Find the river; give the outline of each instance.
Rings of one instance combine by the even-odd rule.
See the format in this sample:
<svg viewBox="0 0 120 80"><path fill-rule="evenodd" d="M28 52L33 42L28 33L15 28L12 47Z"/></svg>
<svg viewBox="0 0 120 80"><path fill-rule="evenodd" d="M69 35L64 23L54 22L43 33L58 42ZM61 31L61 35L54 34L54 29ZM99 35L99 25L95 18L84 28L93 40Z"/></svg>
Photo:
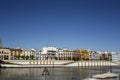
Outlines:
<svg viewBox="0 0 120 80"><path fill-rule="evenodd" d="M82 79L93 77L91 76L95 74L104 73L110 71L114 73L120 74L120 67L118 66L110 67L112 68L105 66L107 67L64 67L60 68L62 67L58 68L47 68L47 69L49 73L49 75L42 75L42 74L44 70L44 68L0 68L0 80L84 80ZM119 78L115 78L113 79L103 79L106 80L119 80Z"/></svg>

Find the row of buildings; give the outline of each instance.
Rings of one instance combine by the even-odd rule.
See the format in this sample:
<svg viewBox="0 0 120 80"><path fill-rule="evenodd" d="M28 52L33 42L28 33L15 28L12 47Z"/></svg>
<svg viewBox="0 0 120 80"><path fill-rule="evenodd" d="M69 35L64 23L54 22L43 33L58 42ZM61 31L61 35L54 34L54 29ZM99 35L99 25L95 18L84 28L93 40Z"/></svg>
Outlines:
<svg viewBox="0 0 120 80"><path fill-rule="evenodd" d="M28 57L29 59L31 56L31 59L33 55L34 57L35 53L35 50L29 50L17 48L0 48L0 59L5 60L13 60L24 59Z"/></svg>
<svg viewBox="0 0 120 80"><path fill-rule="evenodd" d="M32 59L39 60L54 60L52 59L57 60L77 60L75 61L80 60L105 60L120 61L120 53L112 52L102 52L89 50L85 50L81 49L75 50L64 49L55 47L43 47L43 49L42 50L32 49L15 48L3 48L2 46L2 42L0 38L0 60L32 60L30 59L34 60Z"/></svg>
<svg viewBox="0 0 120 80"><path fill-rule="evenodd" d="M102 52L96 51L86 50L80 49L76 50L62 49L54 47L43 47L43 49L42 50L32 49L15 48L2 48L1 46L0 51L0 59L3 60L33 60L31 59L40 60L77 60L75 61L80 60L109 60L118 61L120 60L119 53L111 52Z"/></svg>

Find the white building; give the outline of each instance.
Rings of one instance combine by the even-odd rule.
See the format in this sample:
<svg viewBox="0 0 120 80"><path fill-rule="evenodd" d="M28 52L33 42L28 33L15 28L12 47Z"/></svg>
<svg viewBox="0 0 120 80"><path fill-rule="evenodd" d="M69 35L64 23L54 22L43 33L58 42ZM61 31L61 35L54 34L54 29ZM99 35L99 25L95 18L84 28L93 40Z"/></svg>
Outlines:
<svg viewBox="0 0 120 80"><path fill-rule="evenodd" d="M90 54L88 55L90 56L89 59L92 60L99 60L100 58L100 53L97 51L89 51Z"/></svg>
<svg viewBox="0 0 120 80"><path fill-rule="evenodd" d="M64 56L63 60L72 60L74 55L74 54L73 50L64 50L63 53L64 51L63 56Z"/></svg>
<svg viewBox="0 0 120 80"><path fill-rule="evenodd" d="M62 60L64 57L64 49L58 49L58 54L55 56L59 59L57 60Z"/></svg>
<svg viewBox="0 0 120 80"><path fill-rule="evenodd" d="M41 50L36 50L35 55L35 59L37 60L41 60L41 56L40 56L42 52Z"/></svg>
<svg viewBox="0 0 120 80"><path fill-rule="evenodd" d="M55 47L43 47L41 54L40 53L41 60L48 60L46 59L51 60L55 60L53 59L58 60L72 60L73 52L72 50L64 49L59 49Z"/></svg>
<svg viewBox="0 0 120 80"><path fill-rule="evenodd" d="M41 58L42 60L49 59L55 59L58 52L58 48L54 47L43 47L41 54Z"/></svg>
<svg viewBox="0 0 120 80"><path fill-rule="evenodd" d="M27 56L28 56L30 60L30 57L30 56L34 56L35 58L35 54L36 50L34 49L22 49L22 55Z"/></svg>
<svg viewBox="0 0 120 80"><path fill-rule="evenodd" d="M112 60L113 62L118 61L120 61L120 54L115 52L111 52L112 56Z"/></svg>

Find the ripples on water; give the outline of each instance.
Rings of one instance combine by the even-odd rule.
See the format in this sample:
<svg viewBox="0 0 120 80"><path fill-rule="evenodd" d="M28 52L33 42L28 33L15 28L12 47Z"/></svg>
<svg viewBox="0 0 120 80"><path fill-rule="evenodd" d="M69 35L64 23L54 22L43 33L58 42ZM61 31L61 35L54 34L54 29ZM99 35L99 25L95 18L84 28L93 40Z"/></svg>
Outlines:
<svg viewBox="0 0 120 80"><path fill-rule="evenodd" d="M50 74L51 75L45 76L47 77L43 76L42 77L42 73L44 69L45 68L1 68L0 71L0 80L84 80L82 79L93 77L91 76L95 74L104 73L110 71L114 73L120 74L120 67L114 66L113 68L112 66L110 70L110 67L74 67L58 68L47 68ZM117 78L113 78L115 79L102 79L105 80L120 80Z"/></svg>

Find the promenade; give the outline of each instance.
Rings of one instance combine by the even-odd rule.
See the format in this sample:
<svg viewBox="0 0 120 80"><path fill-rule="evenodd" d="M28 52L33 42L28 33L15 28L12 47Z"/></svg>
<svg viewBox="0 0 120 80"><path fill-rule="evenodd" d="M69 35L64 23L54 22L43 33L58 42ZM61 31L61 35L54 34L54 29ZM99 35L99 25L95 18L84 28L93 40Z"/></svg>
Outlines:
<svg viewBox="0 0 120 80"><path fill-rule="evenodd" d="M71 64L65 65L68 66L119 66L119 64L108 61L77 61L79 62L75 62Z"/></svg>
<svg viewBox="0 0 120 80"><path fill-rule="evenodd" d="M2 67L65 67L80 66L119 66L119 64L118 64L114 62L115 63L108 61L64 61L50 60L52 61L44 60L30 60L32 61L28 60L7 60L4 62L8 62L12 64L1 64Z"/></svg>

